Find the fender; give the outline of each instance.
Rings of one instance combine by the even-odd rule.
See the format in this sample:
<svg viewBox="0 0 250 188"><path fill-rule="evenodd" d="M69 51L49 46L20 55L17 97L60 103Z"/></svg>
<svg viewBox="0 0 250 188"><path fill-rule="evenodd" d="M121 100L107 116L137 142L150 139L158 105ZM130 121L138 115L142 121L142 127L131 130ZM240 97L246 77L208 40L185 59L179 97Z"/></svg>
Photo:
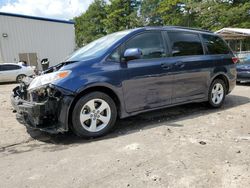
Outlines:
<svg viewBox="0 0 250 188"><path fill-rule="evenodd" d="M227 88L227 92L228 94L229 86L230 79L229 76L224 72L220 72L222 71L214 73L210 80L209 81L209 85L208 83L209 89L208 87L207 94L208 94L210 86L215 78L219 76L223 76L226 80L227 83L225 83Z"/></svg>
<svg viewBox="0 0 250 188"><path fill-rule="evenodd" d="M125 104L123 94L122 85L115 86L109 83L105 82L97 82L95 83L90 83L86 85L85 85L76 91L76 97L77 95L81 95L81 93L83 93L87 90L91 89L92 88L100 87L108 89L112 91L116 96L119 101L120 107L118 114L119 113L120 118L124 118L130 115L125 111ZM73 103L72 105L74 105Z"/></svg>

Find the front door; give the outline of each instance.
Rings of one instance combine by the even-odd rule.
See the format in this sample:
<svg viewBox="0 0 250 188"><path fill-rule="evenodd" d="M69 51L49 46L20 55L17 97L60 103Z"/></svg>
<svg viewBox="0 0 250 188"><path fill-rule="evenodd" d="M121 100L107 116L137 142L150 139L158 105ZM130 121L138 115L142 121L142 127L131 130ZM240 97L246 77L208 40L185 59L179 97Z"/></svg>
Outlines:
<svg viewBox="0 0 250 188"><path fill-rule="evenodd" d="M145 32L137 35L128 41L125 45L124 50L131 48L139 48L143 54L141 59L126 62L126 66L124 70L127 76L126 80L123 83L123 87L124 99L127 112L132 112L154 108L171 104L172 91L173 83L173 77L171 73L171 66L168 62L167 52L165 43L161 31L153 31L151 32Z"/></svg>

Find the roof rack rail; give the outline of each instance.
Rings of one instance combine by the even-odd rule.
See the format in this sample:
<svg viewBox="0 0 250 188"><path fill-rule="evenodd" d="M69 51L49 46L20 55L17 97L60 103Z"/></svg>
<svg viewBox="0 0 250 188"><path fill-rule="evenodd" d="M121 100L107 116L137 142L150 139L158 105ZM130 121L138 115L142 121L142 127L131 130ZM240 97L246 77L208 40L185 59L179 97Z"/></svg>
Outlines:
<svg viewBox="0 0 250 188"><path fill-rule="evenodd" d="M184 29L198 31L200 31L212 33L214 32L208 30L196 28L193 28L181 26L168 26L166 27L175 28Z"/></svg>

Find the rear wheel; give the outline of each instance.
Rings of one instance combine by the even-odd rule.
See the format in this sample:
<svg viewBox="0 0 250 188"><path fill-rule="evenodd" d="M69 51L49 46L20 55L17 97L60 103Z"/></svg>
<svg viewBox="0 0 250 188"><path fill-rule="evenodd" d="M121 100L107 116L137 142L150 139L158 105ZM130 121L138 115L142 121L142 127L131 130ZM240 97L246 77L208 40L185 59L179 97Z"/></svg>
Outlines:
<svg viewBox="0 0 250 188"><path fill-rule="evenodd" d="M224 81L220 79L215 79L211 85L210 87L209 94L209 103L211 107L217 108L221 107L224 101L226 94L226 86Z"/></svg>
<svg viewBox="0 0 250 188"><path fill-rule="evenodd" d="M26 75L22 74L20 75L18 75L16 79L16 82L21 83L24 77L25 79Z"/></svg>
<svg viewBox="0 0 250 188"><path fill-rule="evenodd" d="M104 93L100 92L94 92L83 96L77 103L74 108L72 116L72 125L73 132L77 135L81 137L95 137L102 136L110 131L113 127L115 123L117 116L117 110L116 106L114 102L109 96Z"/></svg>

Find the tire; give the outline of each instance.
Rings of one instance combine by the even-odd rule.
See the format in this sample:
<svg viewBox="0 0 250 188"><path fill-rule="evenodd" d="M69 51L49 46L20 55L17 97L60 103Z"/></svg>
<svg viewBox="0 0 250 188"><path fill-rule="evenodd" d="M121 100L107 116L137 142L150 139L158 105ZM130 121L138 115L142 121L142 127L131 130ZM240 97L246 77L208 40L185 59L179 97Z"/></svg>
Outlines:
<svg viewBox="0 0 250 188"><path fill-rule="evenodd" d="M227 89L224 81L220 79L215 79L212 83L209 90L208 101L209 105L213 108L220 108L224 102L224 101L226 94L226 89Z"/></svg>
<svg viewBox="0 0 250 188"><path fill-rule="evenodd" d="M80 137L91 138L102 136L108 133L114 126L116 121L117 115L117 110L115 102L107 94L100 92L93 92L86 95L85 95L81 98L79 100L76 104L73 110L72 119L72 130L76 135Z"/></svg>
<svg viewBox="0 0 250 188"><path fill-rule="evenodd" d="M16 81L17 83L21 83L23 78L27 76L23 74L21 74L16 77Z"/></svg>

